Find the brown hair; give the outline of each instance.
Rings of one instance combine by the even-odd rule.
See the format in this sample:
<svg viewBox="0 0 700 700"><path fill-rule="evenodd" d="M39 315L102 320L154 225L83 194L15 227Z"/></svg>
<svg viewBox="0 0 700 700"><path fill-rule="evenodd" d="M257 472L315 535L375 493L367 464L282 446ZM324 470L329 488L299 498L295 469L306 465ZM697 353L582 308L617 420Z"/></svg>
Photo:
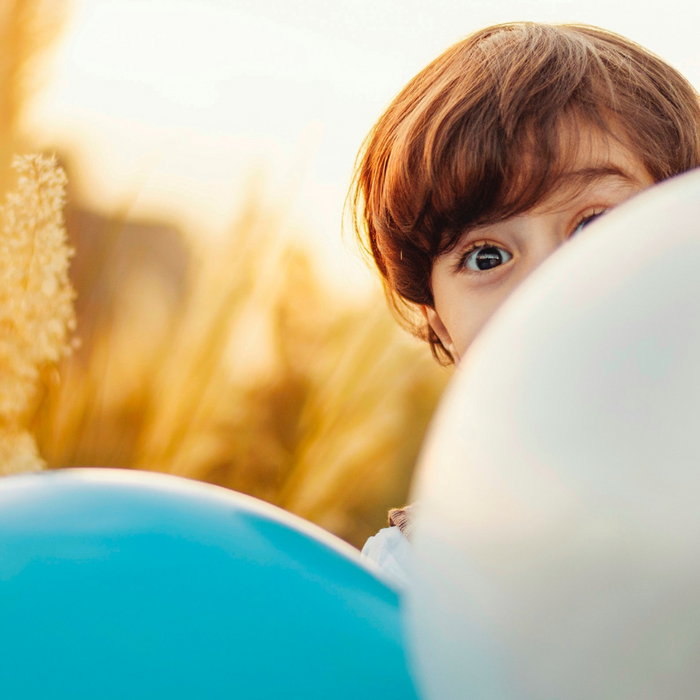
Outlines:
<svg viewBox="0 0 700 700"><path fill-rule="evenodd" d="M381 274L391 309L409 330L430 343L435 358L446 364L454 360L424 318L417 305L434 306L430 278L434 258L454 246L467 228L502 220L531 209L553 189L577 143L562 140L563 124L586 125L626 143L656 182L700 165L700 101L695 90L676 70L642 47L614 33L587 25L554 25L520 22L493 26L474 33L447 50L410 81L387 108L365 140L357 160L347 204L352 206L354 228Z"/></svg>

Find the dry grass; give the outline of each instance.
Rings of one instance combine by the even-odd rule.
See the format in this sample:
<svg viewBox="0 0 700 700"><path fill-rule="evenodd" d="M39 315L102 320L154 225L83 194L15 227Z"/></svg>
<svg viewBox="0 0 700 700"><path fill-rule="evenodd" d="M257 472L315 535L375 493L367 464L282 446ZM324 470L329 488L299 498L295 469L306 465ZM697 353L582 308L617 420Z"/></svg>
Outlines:
<svg viewBox="0 0 700 700"><path fill-rule="evenodd" d="M0 0L0 201L2 205L0 230L0 474L39 469L43 466L33 436L27 429L41 380L65 350L68 330L72 323L72 294L67 279L68 251L62 217L65 177L52 160L41 157L19 159L12 169L12 153L23 149L23 138L19 127L23 108L42 75L40 62L45 50L57 36L66 14L67 4L62 0Z"/></svg>
<svg viewBox="0 0 700 700"><path fill-rule="evenodd" d="M74 293L68 278L68 263L71 252L67 245L63 216L65 192L65 175L53 158L31 156L15 159L14 166L19 175L17 189L8 193L1 211L0 250L0 475L43 468L34 442L27 430L41 377L69 351L68 334L75 326L73 303Z"/></svg>
<svg viewBox="0 0 700 700"><path fill-rule="evenodd" d="M183 299L166 294L156 275L137 264L119 274L116 293L99 306L99 320L82 348L61 366L62 383L49 388L35 422L41 450L50 466L93 465L155 470L216 483L257 496L306 517L357 545L385 523L387 508L404 502L419 443L447 374L433 362L427 349L398 330L379 293L357 303L333 295L318 279L309 256L280 232L284 212L251 194L225 245L212 247L191 272Z"/></svg>
<svg viewBox="0 0 700 700"><path fill-rule="evenodd" d="M5 192L12 181L11 162L14 153L32 150L25 135L21 131L22 114L27 102L46 75L42 62L48 49L59 35L67 17L70 5L70 0L0 0L0 191Z"/></svg>
<svg viewBox="0 0 700 700"><path fill-rule="evenodd" d="M71 291L66 279L67 249L62 238L61 203L64 184L54 166L37 159L24 162L25 178L14 200L11 196L4 218L0 316L0 473L48 467L107 466L155 470L212 482L263 498L310 519L357 545L386 523L386 508L404 503L419 443L448 373L434 365L427 349L398 330L380 295L353 301L335 296L318 279L310 256L282 234L287 206L251 193L225 243L196 255L184 250L191 263L185 279L178 271L178 260L166 264L170 247L153 248L154 228L137 229L128 237L126 217L95 229L89 216L73 220L71 232L78 248L73 275L78 292L78 333L84 344L52 372L49 368L63 353L71 320ZM24 143L18 127L23 106L37 79L40 56L56 35L68 7L63 0L0 0L0 197L10 185L9 156Z"/></svg>

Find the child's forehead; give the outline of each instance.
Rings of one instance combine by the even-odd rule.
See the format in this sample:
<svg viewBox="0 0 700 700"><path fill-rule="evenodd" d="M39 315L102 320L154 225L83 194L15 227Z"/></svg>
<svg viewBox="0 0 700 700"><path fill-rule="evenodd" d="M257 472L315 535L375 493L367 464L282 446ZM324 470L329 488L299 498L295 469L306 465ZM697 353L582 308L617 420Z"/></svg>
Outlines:
<svg viewBox="0 0 700 700"><path fill-rule="evenodd" d="M549 182L544 194L531 210L552 210L565 206L573 200L594 193L602 188L609 188L617 183L621 186L651 184L652 180L641 157L635 153L628 141L622 134L613 130L607 132L582 124L568 122L561 125L558 130L558 151L547 169L549 173ZM518 194L529 187L528 179L532 177L534 154L526 151L521 157L522 169L516 169L516 178L507 189L514 200L518 200Z"/></svg>

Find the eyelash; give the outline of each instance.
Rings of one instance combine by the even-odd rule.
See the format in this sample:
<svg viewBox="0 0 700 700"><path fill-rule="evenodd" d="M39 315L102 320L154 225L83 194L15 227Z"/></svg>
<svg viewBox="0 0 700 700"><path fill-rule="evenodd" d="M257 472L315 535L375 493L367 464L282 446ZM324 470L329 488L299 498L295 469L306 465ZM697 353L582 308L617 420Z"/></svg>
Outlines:
<svg viewBox="0 0 700 700"><path fill-rule="evenodd" d="M580 226L584 227L607 212L610 209L606 208L600 208L584 216L579 219L574 227L571 235L575 234Z"/></svg>
<svg viewBox="0 0 700 700"><path fill-rule="evenodd" d="M457 265L457 270L464 270L469 273L482 275L492 271L489 269L477 272L466 267L466 263L472 253L482 248L494 247L506 250L491 240L481 240L473 243L461 255ZM579 218L572 230L570 237L574 235L581 226L585 227L589 223L596 219L609 210L605 208L602 208ZM500 265L492 269L497 269Z"/></svg>

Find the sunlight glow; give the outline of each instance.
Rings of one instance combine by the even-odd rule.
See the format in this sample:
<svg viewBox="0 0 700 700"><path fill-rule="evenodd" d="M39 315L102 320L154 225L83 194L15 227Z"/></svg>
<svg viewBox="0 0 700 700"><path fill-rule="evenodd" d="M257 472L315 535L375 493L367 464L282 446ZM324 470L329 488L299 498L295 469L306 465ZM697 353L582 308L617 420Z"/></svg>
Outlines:
<svg viewBox="0 0 700 700"><path fill-rule="evenodd" d="M700 57L696 40L700 6L686 1L666 8L660 22L658 5L644 6L630 0L610 4L601 0L518 0L424 3L394 0L340 0L331 4L315 0L291 4L275 0L74 0L74 16L51 63L50 80L29 109L26 124L42 145L69 152L89 204L104 210L131 205L132 215L166 215L192 231L221 232L234 213L240 193L252 170L267 170L274 193L291 178L303 178L290 227L304 229L325 263L331 278L346 286L363 278L362 264L343 248L340 235L341 210L356 153L367 131L394 94L418 71L447 46L481 25L516 19L588 22L618 31L652 49L685 73L696 84L700 83Z"/></svg>

